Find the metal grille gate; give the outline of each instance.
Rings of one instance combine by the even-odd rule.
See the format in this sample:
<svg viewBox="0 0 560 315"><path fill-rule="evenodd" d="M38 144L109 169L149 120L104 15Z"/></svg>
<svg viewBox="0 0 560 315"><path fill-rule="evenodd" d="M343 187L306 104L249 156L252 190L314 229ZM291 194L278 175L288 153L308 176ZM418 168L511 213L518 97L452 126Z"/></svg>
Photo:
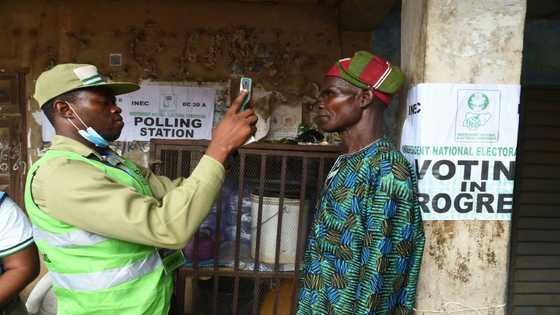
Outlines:
<svg viewBox="0 0 560 315"><path fill-rule="evenodd" d="M221 241L226 239L222 225L232 215L226 211L228 199L224 195L224 188L216 203L216 209L211 226L214 226L211 247L211 260L205 262L197 256L201 251L203 235L199 229L192 242L192 256L188 265L178 271L175 281L174 313L179 314L259 314L267 302L267 312L274 314L293 314L298 290L299 271L311 216L326 174L340 153L340 148L330 146L269 144L253 144L239 148L237 156L226 164L226 182L233 182L236 198L233 218L235 229L229 248L224 248ZM206 149L207 141L153 140L151 144L151 161L155 162L153 169L156 173L172 178L187 177L196 165ZM248 219L249 214L245 210L249 195L252 201L250 237L252 250L250 255L242 253L247 246L243 244L247 234L242 227ZM265 201L272 196L278 201L273 228L262 228L271 219L264 217ZM296 227L281 223L288 218L286 202L300 201ZM290 264L281 264L282 246L296 248ZM274 250L273 261L264 261L262 252L272 245ZM288 298L282 294L282 283L289 284ZM221 258L228 250L233 252L225 262ZM267 234L273 232L273 243ZM292 229L283 233L282 228ZM262 244L265 237L269 244ZM282 238L290 237L288 242Z"/></svg>

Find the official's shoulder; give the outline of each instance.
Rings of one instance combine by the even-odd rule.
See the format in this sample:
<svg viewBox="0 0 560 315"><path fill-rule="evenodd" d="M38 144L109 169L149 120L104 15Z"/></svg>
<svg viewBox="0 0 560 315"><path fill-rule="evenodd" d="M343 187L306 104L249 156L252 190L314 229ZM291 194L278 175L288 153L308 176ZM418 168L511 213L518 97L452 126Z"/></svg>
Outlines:
<svg viewBox="0 0 560 315"><path fill-rule="evenodd" d="M78 160L63 156L56 156L44 162L40 165L35 173L35 182L45 180L52 183L60 183L78 180L83 177L92 172L98 173L102 173L102 171L84 161Z"/></svg>

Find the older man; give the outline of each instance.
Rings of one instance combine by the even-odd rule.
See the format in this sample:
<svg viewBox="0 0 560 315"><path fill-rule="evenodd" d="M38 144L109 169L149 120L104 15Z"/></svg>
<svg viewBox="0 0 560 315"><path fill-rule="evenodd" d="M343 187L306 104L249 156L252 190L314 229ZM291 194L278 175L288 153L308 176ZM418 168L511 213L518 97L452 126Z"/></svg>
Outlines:
<svg viewBox="0 0 560 315"><path fill-rule="evenodd" d="M303 280L299 299L298 314L406 314L412 312L424 244L424 238L420 208L417 199L417 184L412 167L384 133L383 114L393 94L399 89L404 79L400 70L380 58L365 51L359 51L351 58L341 59L327 72L321 94L322 98L316 118L319 126L323 131L340 133L347 151L339 157L330 171L324 184L317 212L311 228L304 260Z"/></svg>
<svg viewBox="0 0 560 315"><path fill-rule="evenodd" d="M130 83L108 82L97 72L96 66L81 64L62 64L42 73L36 82L35 98L56 130L52 145L45 155L30 168L26 182L25 201L33 226L33 236L49 270L58 304L58 314L120 314L167 314L169 310L173 270L183 262L179 250L164 255L158 248L176 249L183 248L208 213L221 187L224 176L223 164L229 154L247 140L253 132L257 118L252 110L238 112L245 93L241 94L233 103L222 122L216 127L206 153L188 178L182 178L172 181L165 177L159 177L112 151L107 145L118 138L124 125L120 109L115 103L115 96L137 90L140 86Z"/></svg>

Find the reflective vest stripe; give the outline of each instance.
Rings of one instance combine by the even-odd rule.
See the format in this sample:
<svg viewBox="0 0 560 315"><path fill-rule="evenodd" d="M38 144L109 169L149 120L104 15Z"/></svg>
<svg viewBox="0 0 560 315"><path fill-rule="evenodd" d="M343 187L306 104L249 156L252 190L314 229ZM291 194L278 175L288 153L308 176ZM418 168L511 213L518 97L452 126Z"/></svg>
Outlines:
<svg viewBox="0 0 560 315"><path fill-rule="evenodd" d="M57 247L70 247L83 246L94 245L103 242L109 239L97 234L90 233L86 231L81 230L77 230L63 234L57 234L46 231L41 229L35 225L33 225L33 236L36 241L45 240L50 246Z"/></svg>
<svg viewBox="0 0 560 315"><path fill-rule="evenodd" d="M125 266L97 272L74 274L66 274L49 271L51 277L55 286L74 291L92 291L111 288L131 280L138 278L151 272L163 264L157 251L154 251L150 256Z"/></svg>

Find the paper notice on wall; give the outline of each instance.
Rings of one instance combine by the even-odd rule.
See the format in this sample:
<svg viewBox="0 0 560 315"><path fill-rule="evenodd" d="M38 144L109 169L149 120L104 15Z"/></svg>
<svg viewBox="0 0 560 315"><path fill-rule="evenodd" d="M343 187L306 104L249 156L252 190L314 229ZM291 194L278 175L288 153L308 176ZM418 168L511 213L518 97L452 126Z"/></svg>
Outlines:
<svg viewBox="0 0 560 315"><path fill-rule="evenodd" d="M216 88L166 84L150 83L141 85L141 89L135 92L117 97L117 101L123 110L122 115L125 123L125 127L119 139L121 141L148 141L152 139L210 139L211 135L216 94Z"/></svg>
<svg viewBox="0 0 560 315"><path fill-rule="evenodd" d="M141 89L132 93L117 96L117 103L122 110L122 114L125 124L118 141L148 141L152 139L211 139L216 91L216 87L204 87L150 82L141 85ZM43 117L43 141L49 141L55 132L49 122Z"/></svg>
<svg viewBox="0 0 560 315"><path fill-rule="evenodd" d="M42 111L39 113L41 121L41 123L42 141L46 142L50 142L55 134L55 132L54 128Z"/></svg>
<svg viewBox="0 0 560 315"><path fill-rule="evenodd" d="M284 104L279 104L274 107L274 109L272 113L270 131L267 139L274 140L279 140L285 138L295 138L297 135L297 129L302 120L302 111L297 107Z"/></svg>
<svg viewBox="0 0 560 315"><path fill-rule="evenodd" d="M513 204L513 192L518 125L518 110L520 91L520 85L431 84L420 84L409 90L407 101L408 109L401 140L401 150L416 168L419 184L419 198L424 220L510 220Z"/></svg>

